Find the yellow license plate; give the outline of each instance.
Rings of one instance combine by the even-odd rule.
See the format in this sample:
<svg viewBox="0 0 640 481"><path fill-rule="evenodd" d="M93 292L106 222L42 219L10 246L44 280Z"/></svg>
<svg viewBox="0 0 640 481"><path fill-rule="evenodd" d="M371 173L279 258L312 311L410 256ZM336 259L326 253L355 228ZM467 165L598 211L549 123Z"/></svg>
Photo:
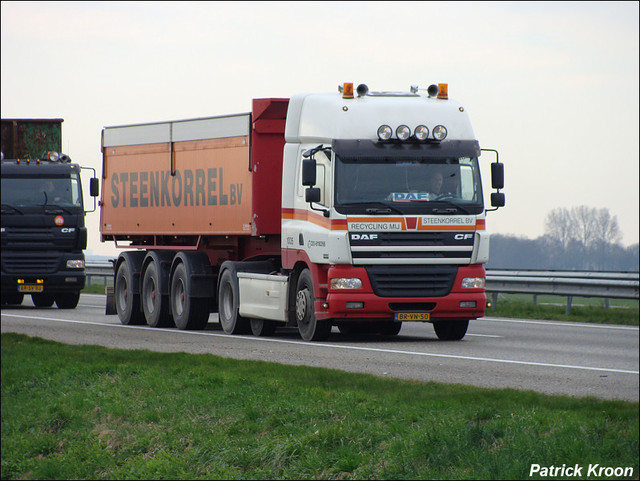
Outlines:
<svg viewBox="0 0 640 481"><path fill-rule="evenodd" d="M404 313L396 313L394 318L398 321L430 321L430 314L428 313L402 312Z"/></svg>
<svg viewBox="0 0 640 481"><path fill-rule="evenodd" d="M43 286L41 285L19 285L18 287L18 291L21 292L43 292Z"/></svg>

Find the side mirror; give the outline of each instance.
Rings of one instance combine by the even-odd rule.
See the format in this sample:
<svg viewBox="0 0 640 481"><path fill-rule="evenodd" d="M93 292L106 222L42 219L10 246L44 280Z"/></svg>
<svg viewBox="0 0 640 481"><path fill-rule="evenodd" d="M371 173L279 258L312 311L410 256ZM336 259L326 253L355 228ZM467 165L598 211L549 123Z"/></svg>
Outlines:
<svg viewBox="0 0 640 481"><path fill-rule="evenodd" d="M492 193L491 196L491 203L492 207L496 207L496 208L505 206L505 193L501 193L497 192L499 193Z"/></svg>
<svg viewBox="0 0 640 481"><path fill-rule="evenodd" d="M492 189L500 189L504 188L504 164L496 162L491 164L491 169Z"/></svg>
<svg viewBox="0 0 640 481"><path fill-rule="evenodd" d="M310 187L306 189L305 194L305 198L306 202L311 203L316 203L320 202L321 197L321 193L320 188L319 188Z"/></svg>
<svg viewBox="0 0 640 481"><path fill-rule="evenodd" d="M302 165L302 184L305 186L312 186L316 184L316 160L313 158L304 158Z"/></svg>
<svg viewBox="0 0 640 481"><path fill-rule="evenodd" d="M90 195L93 197L98 197L99 195L99 179L93 176L90 180L90 187L89 185Z"/></svg>

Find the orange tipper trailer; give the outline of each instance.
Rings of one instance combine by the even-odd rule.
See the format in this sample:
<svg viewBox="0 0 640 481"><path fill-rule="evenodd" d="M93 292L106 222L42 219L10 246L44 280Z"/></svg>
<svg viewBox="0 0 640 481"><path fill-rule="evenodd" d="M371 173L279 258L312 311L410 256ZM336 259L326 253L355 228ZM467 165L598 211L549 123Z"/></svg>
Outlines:
<svg viewBox="0 0 640 481"><path fill-rule="evenodd" d="M413 86L408 92L370 92L366 85L343 84L335 94L302 94L287 98L254 99L250 113L175 121L107 127L102 132L103 174L100 229L101 239L126 248L115 262L113 302L122 324L175 325L181 329L203 329L216 311L224 332L272 335L278 326L297 326L303 340L325 340L335 324L341 332L397 334L405 321L431 322L439 339L463 339L469 321L485 314L484 267L489 251L479 161L481 150L463 106L449 97L446 84L432 85L425 92ZM503 168L494 149L495 161L491 164L494 209L504 205Z"/></svg>

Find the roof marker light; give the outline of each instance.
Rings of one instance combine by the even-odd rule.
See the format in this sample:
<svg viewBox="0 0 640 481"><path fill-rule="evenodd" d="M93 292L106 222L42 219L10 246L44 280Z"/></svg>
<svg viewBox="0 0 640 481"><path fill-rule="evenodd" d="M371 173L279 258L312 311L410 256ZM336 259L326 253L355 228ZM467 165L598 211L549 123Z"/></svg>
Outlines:
<svg viewBox="0 0 640 481"><path fill-rule="evenodd" d="M448 84L441 83L439 84L438 85L438 91L437 98L440 99L448 99Z"/></svg>
<svg viewBox="0 0 640 481"><path fill-rule="evenodd" d="M354 98L353 82L346 82L343 84L343 88L342 97L345 99L350 99Z"/></svg>

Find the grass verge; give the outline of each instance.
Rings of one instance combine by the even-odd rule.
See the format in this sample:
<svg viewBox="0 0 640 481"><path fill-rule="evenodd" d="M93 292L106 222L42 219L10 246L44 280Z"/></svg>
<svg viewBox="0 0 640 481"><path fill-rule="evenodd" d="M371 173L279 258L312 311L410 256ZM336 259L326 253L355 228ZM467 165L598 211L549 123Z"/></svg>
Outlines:
<svg viewBox="0 0 640 481"><path fill-rule="evenodd" d="M584 466L584 475L589 465L633 467L632 478L638 478L638 403L550 396L535 393L405 381L322 369L226 359L210 355L112 350L95 346L71 346L16 334L2 334L2 479L481 479L528 479L532 464Z"/></svg>

